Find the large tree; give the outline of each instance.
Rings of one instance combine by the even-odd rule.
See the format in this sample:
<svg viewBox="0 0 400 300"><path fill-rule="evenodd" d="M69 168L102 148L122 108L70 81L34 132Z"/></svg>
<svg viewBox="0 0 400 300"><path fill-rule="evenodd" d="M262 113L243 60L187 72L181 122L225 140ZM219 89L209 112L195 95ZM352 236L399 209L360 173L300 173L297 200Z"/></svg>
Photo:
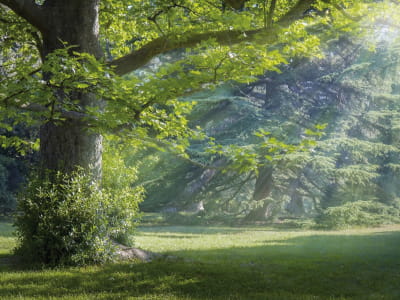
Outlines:
<svg viewBox="0 0 400 300"><path fill-rule="evenodd" d="M334 18L341 19L342 26L348 26L354 18L349 16L353 9L351 1L320 1L312 0L290 1L225 1L221 6L221 1L200 1L182 0L160 1L95 0L77 1L47 0L43 1L17 0L0 0L0 20L3 69L4 77L1 82L1 107L3 119L24 122L35 120L40 122L40 148L41 168L69 173L77 166L92 170L96 178L101 175L102 131L112 129L113 133L142 129L135 137L146 138L150 133L158 139L172 140L183 134L185 122L181 111L174 112L178 104L170 101L182 95L213 86L230 79L247 81L269 69L274 69L292 55L312 55L318 52L318 38L310 33L318 22L332 22ZM174 53L167 67L123 80L117 78L142 68L153 58L165 53ZM164 135L159 133L169 128L170 132ZM329 9L335 16L325 16ZM106 67L112 67L112 72L107 72ZM104 74L104 81L99 77Z"/></svg>
<svg viewBox="0 0 400 300"><path fill-rule="evenodd" d="M375 13L379 18L385 15L369 7L375 5L392 6L390 1L375 4L370 1L334 0L255 0L205 1L183 0L36 0L0 0L0 72L3 76L0 81L1 145L18 147L22 152L28 142L10 135L16 123L39 126L40 180L34 180L19 204L21 213L17 220L21 252L45 263L84 263L90 261L101 261L109 254L110 239L125 233L135 207L130 200L133 193L126 189L119 189L117 194L105 188L102 192L94 182L99 182L102 174L102 134L109 133L123 137L124 142L137 141L159 148L167 148L185 156L185 147L198 133L188 128L186 117L193 103L177 100L182 96L204 89L211 89L228 80L247 82L254 80L267 70L276 70L295 56L319 55L320 33L340 31L362 31L359 25L362 15ZM75 169L91 172L90 177L76 173Z"/></svg>

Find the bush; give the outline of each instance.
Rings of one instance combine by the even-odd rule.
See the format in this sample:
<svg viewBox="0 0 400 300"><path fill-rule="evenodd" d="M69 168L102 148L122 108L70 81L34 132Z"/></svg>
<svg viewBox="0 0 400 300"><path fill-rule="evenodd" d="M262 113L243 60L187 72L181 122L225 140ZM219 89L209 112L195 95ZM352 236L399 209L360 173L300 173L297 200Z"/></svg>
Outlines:
<svg viewBox="0 0 400 300"><path fill-rule="evenodd" d="M108 198L113 200L112 201L107 210L107 216L110 238L116 242L128 246L133 246L134 242L134 234L141 215L138 213L138 205L142 200L144 191L142 187L133 188L129 187L122 188L117 190L108 189Z"/></svg>
<svg viewBox="0 0 400 300"><path fill-rule="evenodd" d="M374 226L399 222L400 220L400 210L396 208L378 202L370 201L357 201L353 202L349 202L341 206L334 207L330 207L323 211L317 220L318 224L325 228L340 229L355 226Z"/></svg>
<svg viewBox="0 0 400 300"><path fill-rule="evenodd" d="M119 236L132 225L132 219L137 207L136 203L132 205L128 203L128 196L124 192L102 190L90 181L90 177L81 172L76 172L69 176L58 173L50 180L33 178L20 196L17 208L16 226L19 244L16 250L25 260L52 266L59 265L82 265L92 263L101 263L111 259L115 250L111 239Z"/></svg>
<svg viewBox="0 0 400 300"><path fill-rule="evenodd" d="M137 223L139 219L138 208L139 203L143 200L144 194L144 190L142 186L132 187L133 183L137 181L137 170L136 165L128 162L126 158L129 154L129 152L120 148L112 141L106 139L103 156L103 171L102 186L113 198L116 205L112 205L108 211L109 223L112 229L110 234L113 240L121 244L128 246L132 246L134 242L133 237ZM128 151L133 151L130 147Z"/></svg>

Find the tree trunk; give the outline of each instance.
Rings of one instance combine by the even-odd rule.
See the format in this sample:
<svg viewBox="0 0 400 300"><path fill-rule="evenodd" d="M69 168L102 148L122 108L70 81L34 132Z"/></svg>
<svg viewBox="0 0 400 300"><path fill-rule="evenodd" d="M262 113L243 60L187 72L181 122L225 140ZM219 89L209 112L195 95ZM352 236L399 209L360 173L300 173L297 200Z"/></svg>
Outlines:
<svg viewBox="0 0 400 300"><path fill-rule="evenodd" d="M60 124L56 124L50 121L43 125L40 129L40 147L41 171L45 170L60 171L67 174L73 171L78 167L82 167L84 170L89 172L96 180L101 178L101 165L102 143L102 136L98 134L94 134L87 132L86 125L78 121L67 120Z"/></svg>
<svg viewBox="0 0 400 300"><path fill-rule="evenodd" d="M256 180L255 187L253 195L253 200L259 201L263 201L263 205L253 210L245 217L245 221L263 221L270 217L271 207L271 203L265 200L270 194L272 190L273 184L273 167L265 167L260 170L258 176Z"/></svg>
<svg viewBox="0 0 400 300"><path fill-rule="evenodd" d="M40 128L40 148L41 170L60 171L67 174L79 167L91 172L95 179L100 179L101 173L102 135L88 131L88 125L83 120L67 119L68 120L54 122L50 120ZM73 51L89 53L100 59L103 55L99 45L98 34L99 25L98 21L99 5L100 0L71 0L67 1L61 0L45 1L45 8L49 12L47 20L47 29L42 32L43 38L43 47L42 58L46 61L46 55L57 49L65 47L64 42L69 46L74 46ZM78 94L73 97L78 100L83 112L86 107L100 103L93 95L83 94ZM56 90L54 94L60 94ZM51 73L46 76L51 77Z"/></svg>
<svg viewBox="0 0 400 300"><path fill-rule="evenodd" d="M305 209L303 200L301 196L295 193L291 196L291 199L287 206L287 211L292 215L296 217L300 217L305 215Z"/></svg>
<svg viewBox="0 0 400 300"><path fill-rule="evenodd" d="M255 187L253 195L253 200L259 201L264 199L268 197L270 194L272 190L273 184L273 168L271 167L264 167L263 169L259 170L259 174L256 180Z"/></svg>
<svg viewBox="0 0 400 300"><path fill-rule="evenodd" d="M303 200L301 196L298 191L301 183L299 178L292 180L289 189L291 192L291 196L290 201L287 205L286 210L291 214L296 217L299 217L304 215L305 213L305 209Z"/></svg>

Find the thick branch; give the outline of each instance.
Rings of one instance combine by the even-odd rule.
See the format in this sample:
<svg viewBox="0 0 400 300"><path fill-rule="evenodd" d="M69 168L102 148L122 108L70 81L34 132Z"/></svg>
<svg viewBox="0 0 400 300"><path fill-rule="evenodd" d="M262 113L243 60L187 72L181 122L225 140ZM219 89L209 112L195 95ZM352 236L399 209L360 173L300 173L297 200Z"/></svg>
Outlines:
<svg viewBox="0 0 400 300"><path fill-rule="evenodd" d="M153 40L139 49L125 56L111 62L110 65L115 67L115 72L119 75L123 75L142 67L154 57L161 54L180 48L192 47L203 41L210 39L214 39L221 44L233 44L245 41L249 41L253 40L255 35L259 34L262 35L262 41L268 44L276 40L276 36L277 28L282 27L287 27L293 22L303 17L303 12L309 8L316 0L300 0L289 12L278 21L275 24L274 28L269 28L266 30L263 28L247 31L234 30L216 31L201 33L195 33L191 35L178 38L164 36Z"/></svg>
<svg viewBox="0 0 400 300"><path fill-rule="evenodd" d="M2 4L8 7L18 15L26 20L32 25L37 28L42 32L46 30L46 16L41 6L36 4L34 0L0 0L0 4Z"/></svg>
<svg viewBox="0 0 400 300"><path fill-rule="evenodd" d="M89 115L81 112L74 111L70 111L59 108L55 108L53 112L58 113L61 118L71 119L75 120L92 119L96 121L98 121L96 119ZM18 103L8 103L8 106L11 107L24 111L32 112L37 113L44 113L49 112L49 108L43 105L35 103L26 104L22 105L18 105Z"/></svg>
<svg viewBox="0 0 400 300"><path fill-rule="evenodd" d="M207 32L208 33L194 34L189 37L181 39L175 39L171 37L164 36L156 39L143 46L143 47L121 58L117 59L110 63L111 65L115 67L115 73L119 75L123 75L142 67L150 61L153 57L176 49L190 47L194 46L203 41L210 39L215 39L222 44L231 44L241 42L257 33L261 32L261 30L254 30L249 32L235 31Z"/></svg>

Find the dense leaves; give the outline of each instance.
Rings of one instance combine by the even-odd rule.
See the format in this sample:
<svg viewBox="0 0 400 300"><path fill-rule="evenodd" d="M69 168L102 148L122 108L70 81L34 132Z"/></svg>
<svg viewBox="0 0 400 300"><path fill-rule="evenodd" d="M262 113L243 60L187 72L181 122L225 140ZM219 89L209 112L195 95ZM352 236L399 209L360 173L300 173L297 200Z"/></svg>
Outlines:
<svg viewBox="0 0 400 300"><path fill-rule="evenodd" d="M142 129L126 136L145 139L150 133L147 125L159 132L157 139L168 139L180 136L188 137L185 118L187 104L176 102L177 97L206 88L212 88L228 80L243 82L253 81L267 70L274 70L291 57L320 55L318 36L310 31L316 24L326 22L326 16L316 14L304 15L302 9L311 5L313 1L307 1L303 4L279 1L274 9L267 9L265 1L246 1L244 10L222 9L221 1L196 2L183 0L175 1L101 1L100 13L100 41L109 60L131 53L144 51L141 60L147 61L163 51L186 48L168 62L153 64L155 68L134 74L125 79L118 77L102 63L87 54L74 52L75 45L66 45L40 60L40 34L25 21L15 16L10 9L1 6L4 17L1 24L3 38L1 58L4 62L2 68L5 79L1 81L0 94L3 98L2 114L15 122L27 122L71 118L84 118L86 114L95 115L96 127L101 131L112 128L120 134L128 132L120 129L136 129L138 124ZM79 102L80 93L94 93L105 101L86 107ZM333 26L339 26L344 30L353 24L339 12L335 12ZM359 14L367 8L361 3L346 2L341 9ZM270 18L282 27L262 31L266 18ZM329 7L333 10L337 5L316 1L314 5L316 11ZM171 43L163 50L158 50L164 43ZM119 71L118 60L112 63ZM131 71L138 69L134 62ZM253 37L254 31L260 34ZM219 34L202 34L207 32ZM227 5L233 8L237 5ZM48 81L48 74L52 74Z"/></svg>
<svg viewBox="0 0 400 300"><path fill-rule="evenodd" d="M41 263L49 265L81 265L91 263L101 263L113 259L113 254L115 247L113 240L121 242L129 242L127 237L134 229L134 220L137 207L137 203L140 198L140 190L132 191L123 183L114 182L119 189L111 189L109 185L102 190L80 171L71 175L53 174L52 180L45 181L41 178L35 178L31 179L28 186L21 194L18 204L16 224L18 228L19 244L16 251L22 258L31 263ZM114 179L119 176L113 173Z"/></svg>

